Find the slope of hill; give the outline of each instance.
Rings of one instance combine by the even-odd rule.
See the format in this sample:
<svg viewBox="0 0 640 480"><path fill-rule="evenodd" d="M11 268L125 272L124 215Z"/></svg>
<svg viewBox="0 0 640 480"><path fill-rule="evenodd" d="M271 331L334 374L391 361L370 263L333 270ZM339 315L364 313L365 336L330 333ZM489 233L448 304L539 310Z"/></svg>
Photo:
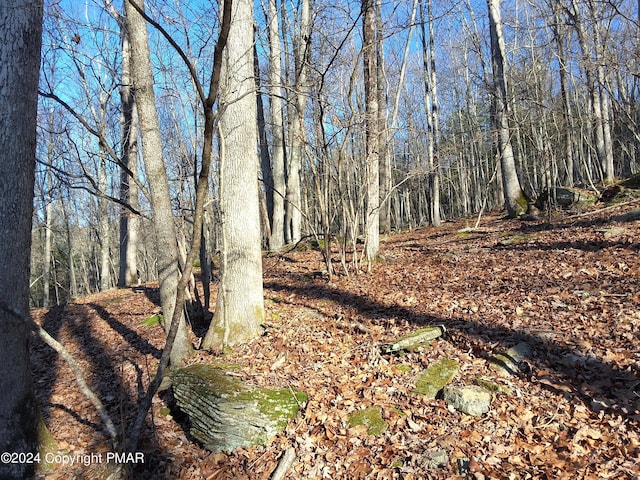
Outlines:
<svg viewBox="0 0 640 480"><path fill-rule="evenodd" d="M135 479L268 479L286 448L295 447L296 459L286 479L559 478L638 478L640 467L640 302L639 217L633 203L574 216L558 216L552 225L506 221L496 215L484 217L477 229L468 229L476 220L450 222L440 229L425 228L388 236L381 247L384 257L370 273L335 277L330 284L322 274L323 262L317 251L295 251L265 260L265 293L268 316L264 336L250 345L239 346L221 357L199 351L192 362L238 364L237 374L250 384L280 387L290 385L309 393L309 401L297 419L267 446L236 450L232 455L208 453L189 438L187 420L175 408L169 391L155 399L142 449L145 461L134 468ZM135 412L137 398L152 376L163 342L161 327L142 325L143 320L158 311L156 291L151 289L106 291L63 307L33 312L35 318L74 354L117 424L126 425ZM67 366L46 347L36 341L33 357L36 385L44 415L63 455L96 454L110 449L96 412L80 393ZM413 391L419 373L442 358L457 360L461 367L453 385L470 385L481 377L505 388L492 399L489 412L477 418L458 412L441 399L425 399ZM444 325L447 333L422 351L395 355L381 354L380 345L425 325ZM524 341L532 350L516 375L502 376L490 367L490 357ZM55 470L41 478L103 478L105 465L87 458L87 465L55 465ZM350 414L369 406L379 407L387 426L381 434L370 435L365 426L349 426Z"/></svg>

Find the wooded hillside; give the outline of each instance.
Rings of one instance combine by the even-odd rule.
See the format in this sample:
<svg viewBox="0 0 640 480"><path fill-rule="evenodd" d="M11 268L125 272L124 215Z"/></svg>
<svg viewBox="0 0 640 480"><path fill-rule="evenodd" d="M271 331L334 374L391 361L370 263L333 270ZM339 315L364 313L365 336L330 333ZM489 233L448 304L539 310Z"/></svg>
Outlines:
<svg viewBox="0 0 640 480"><path fill-rule="evenodd" d="M638 201L628 205L553 218L552 224L507 221L494 214L486 215L475 230L476 217L388 236L381 241L385 256L370 274L337 277L328 283L320 251L299 249L264 259L267 318L263 337L218 356L201 351L190 361L232 367L235 377L253 386L276 387L290 386L307 392L308 400L298 417L265 447L241 448L230 454L210 454L186 435L189 426L167 390L155 400L140 448L147 460L134 469L134 479L268 479L287 448L295 448L295 459L286 478L401 478L405 479L504 478L637 478L640 454L640 314L640 291ZM90 296L64 307L36 311L34 316L72 351L117 422L127 424L141 391L155 368L165 338L161 326L144 326L142 322L157 310L158 292L149 284L138 290L114 290ZM95 411L80 394L67 366L42 345L36 345L33 356L39 399L59 449L69 453L100 452L110 448ZM488 413L473 417L453 409L442 398L430 399L414 391L421 372L444 359L456 360L460 367L450 386L495 385ZM421 351L385 355L380 346L426 325L443 325L447 331ZM491 359L524 342L531 351L508 376L493 369ZM61 468L41 478L104 478L104 464ZM381 413L377 431L365 420L353 421L353 414L375 406Z"/></svg>
<svg viewBox="0 0 640 480"><path fill-rule="evenodd" d="M201 265L221 261L224 242L222 224L238 215L225 213L238 199L224 203L223 156L233 157L232 147L255 142L246 136L249 126L257 127L260 170L258 176L262 249L275 251L308 235L346 251L364 238L367 258L376 254L376 234L433 224L501 206L517 216L550 187L575 186L598 192L615 179L638 173L638 4L629 0L606 2L579 0L520 2L461 1L448 4L428 0L392 1L268 1L253 6L254 48L239 47L251 70L255 53L255 90L248 93L257 107L254 120L243 119L242 139L222 148L217 125L230 100L229 71L220 72L223 49L224 18L216 2L172 2L147 0L145 7L153 85L143 87L154 91L161 151L144 154L135 95L133 53L122 3L118 1L70 2L46 2L39 122L39 147L33 239L31 303L34 307L62 304L68 299L116 286L157 279L158 253L151 194L158 182L141 159L163 159L180 255L185 257L192 240L197 188L204 163L210 162L203 214Z"/></svg>

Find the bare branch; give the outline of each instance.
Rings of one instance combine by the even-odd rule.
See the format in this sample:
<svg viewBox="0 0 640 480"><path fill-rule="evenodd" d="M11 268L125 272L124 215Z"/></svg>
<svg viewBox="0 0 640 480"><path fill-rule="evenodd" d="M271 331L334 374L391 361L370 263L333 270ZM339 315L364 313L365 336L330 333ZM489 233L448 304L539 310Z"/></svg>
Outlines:
<svg viewBox="0 0 640 480"><path fill-rule="evenodd" d="M55 350L67 363L73 372L80 389L85 396L94 406L98 412L106 429L109 434L114 449L118 450L120 446L117 431L114 424L101 401L88 385L84 375L79 365L73 357L63 345L54 338L43 328L28 316L3 303L0 303L0 309L21 320L33 331L39 335L45 343Z"/></svg>

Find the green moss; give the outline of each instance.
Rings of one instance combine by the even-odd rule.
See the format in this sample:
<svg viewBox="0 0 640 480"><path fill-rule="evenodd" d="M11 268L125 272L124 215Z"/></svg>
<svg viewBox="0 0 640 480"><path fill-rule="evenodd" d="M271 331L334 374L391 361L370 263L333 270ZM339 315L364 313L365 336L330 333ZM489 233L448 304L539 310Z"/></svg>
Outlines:
<svg viewBox="0 0 640 480"><path fill-rule="evenodd" d="M515 205L516 203L516 210L515 212L516 216L520 216L526 213L528 209L528 206L530 202L529 198L522 192L521 193L516 200Z"/></svg>
<svg viewBox="0 0 640 480"><path fill-rule="evenodd" d="M400 365L396 365L395 368L399 373L404 374L408 373L412 371L412 367L410 365L406 364L398 364Z"/></svg>
<svg viewBox="0 0 640 480"><path fill-rule="evenodd" d="M486 379L479 377L474 379L474 384L475 384L484 388L495 394L504 394L511 395L512 393L511 389L507 386L501 385Z"/></svg>
<svg viewBox="0 0 640 480"><path fill-rule="evenodd" d="M255 390L249 390L238 395L238 400L245 400L249 402L256 402L259 412L270 420L277 430L280 431L284 429L289 421L296 417L300 407L307 403L308 397L307 393L294 389L257 389Z"/></svg>
<svg viewBox="0 0 640 480"><path fill-rule="evenodd" d="M163 315L161 314L156 314L146 318L146 319L141 322L142 327L143 326L150 327L154 326L161 325L163 321Z"/></svg>
<svg viewBox="0 0 640 480"><path fill-rule="evenodd" d="M254 308L254 317L258 322L260 325L264 322L266 314L265 315L265 310L263 305L255 305Z"/></svg>
<svg viewBox="0 0 640 480"><path fill-rule="evenodd" d="M52 453L56 453L58 449L57 442L48 429L39 410L38 411L38 452L40 455L41 461L36 468L40 472L46 472L54 469L56 465L55 464L46 462L47 454Z"/></svg>
<svg viewBox="0 0 640 480"><path fill-rule="evenodd" d="M460 238L465 238L469 237L474 230L474 229L467 227L462 229L455 232L455 237Z"/></svg>
<svg viewBox="0 0 640 480"><path fill-rule="evenodd" d="M515 245L528 243L533 240L533 237L529 235L515 234L505 233L507 234L503 234L504 239L499 241L499 245L506 246L511 245Z"/></svg>
<svg viewBox="0 0 640 480"><path fill-rule="evenodd" d="M363 425L367 427L367 431L369 435L380 435L389 427L382 417L382 411L380 407L369 407L355 412L348 417L348 424L351 426L356 426Z"/></svg>
<svg viewBox="0 0 640 480"><path fill-rule="evenodd" d="M419 377L416 382L414 392L431 399L435 398L439 391L453 380L459 371L460 366L458 361L450 359L442 359L437 362L426 369Z"/></svg>

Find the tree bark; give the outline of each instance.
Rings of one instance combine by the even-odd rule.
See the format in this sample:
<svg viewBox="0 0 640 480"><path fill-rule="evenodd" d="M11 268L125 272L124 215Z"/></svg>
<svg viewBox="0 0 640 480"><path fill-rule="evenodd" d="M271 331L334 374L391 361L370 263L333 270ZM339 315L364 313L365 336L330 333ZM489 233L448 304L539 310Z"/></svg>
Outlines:
<svg viewBox="0 0 640 480"><path fill-rule="evenodd" d="M270 111L270 118L273 140L271 162L273 185L273 210L269 248L272 252L280 250L284 244L285 196L286 192L284 135L282 93L282 58L280 35L278 25L278 0L268 0L268 20L270 55L269 71Z"/></svg>
<svg viewBox="0 0 640 480"><path fill-rule="evenodd" d="M505 57L505 48L503 36L500 9L500 0L487 0L491 41L492 64L493 74L493 106L492 119L495 131L497 151L500 162L505 203L509 217L513 218L526 212L528 201L521 188L516 168L511 139L511 130L509 125L506 77L504 69Z"/></svg>
<svg viewBox="0 0 640 480"><path fill-rule="evenodd" d="M382 0L376 0L375 23L375 27L378 37L376 44L377 67L378 103L379 156L379 231L382 233L389 233L391 229L390 218L390 203L389 198L392 186L391 151L390 141L391 139L391 132L388 120L388 109L386 92L384 87L386 80L384 64L384 51L382 15ZM399 82L398 89L401 90L401 82Z"/></svg>
<svg viewBox="0 0 640 480"><path fill-rule="evenodd" d="M221 278L214 317L202 344L203 348L219 350L228 345L249 341L261 334L264 317L260 220L258 189L258 167L257 148L258 142L253 55L253 3L249 0L238 0L234 5L221 82L221 117L219 126L220 140L220 163L221 269Z"/></svg>
<svg viewBox="0 0 640 480"><path fill-rule="evenodd" d="M589 45L586 30L583 23L584 12L580 10L580 4L575 0L571 0L571 8L568 12L580 46L589 97L589 122L592 128L596 155L598 159L601 179L608 182L613 180L613 162L612 151L610 157L607 143L611 144L608 114L608 108L603 105L603 94L600 90L605 87L600 83L603 79L603 71L599 64L603 61L599 52L601 47L596 38L593 45ZM597 29L595 15L590 5L589 13L594 24L594 33Z"/></svg>
<svg viewBox="0 0 640 480"><path fill-rule="evenodd" d="M302 201L301 180L303 155L306 138L304 126L304 116L306 107L308 86L307 79L308 62L311 37L310 6L310 0L301 0L299 26L296 34L294 50L295 60L295 101L291 112L290 155L287 160L287 169L285 239L286 243L296 243L301 239L302 231Z"/></svg>
<svg viewBox="0 0 640 480"><path fill-rule="evenodd" d="M551 0L551 4L553 9L553 22L552 29L557 50L557 55L559 66L559 75L565 135L565 158L566 172L563 184L567 186L573 186L575 181L574 148L573 141L574 121L568 79L569 67L568 69L567 54L565 48L565 32L566 28L561 21L561 7L555 0Z"/></svg>
<svg viewBox="0 0 640 480"><path fill-rule="evenodd" d="M33 390L28 343L30 329L24 320L11 312L27 315L29 305L30 254L36 146L36 119L43 9L42 2L31 0L5 0L0 6L0 86L0 103L2 110L2 120L0 124L0 257L2 264L0 271L0 307L0 337L2 341L0 352L0 452L36 453L38 446L38 408ZM0 478L16 479L29 478L34 474L35 463L20 463L0 462Z"/></svg>
<svg viewBox="0 0 640 480"><path fill-rule="evenodd" d="M366 240L365 253L369 265L375 260L379 252L380 189L379 184L379 116L377 62L376 41L375 0L362 0L363 22L363 53L365 104L365 129L366 155L365 159L366 181Z"/></svg>
<svg viewBox="0 0 640 480"><path fill-rule="evenodd" d="M100 291L107 291L111 286L111 277L110 270L111 266L110 245L110 240L111 234L110 229L108 207L108 199L99 196L97 199L99 216L99 227L100 263ZM100 148L98 162L98 184L101 192L107 192L106 153Z"/></svg>
<svg viewBox="0 0 640 480"><path fill-rule="evenodd" d="M135 99L138 111L144 163L150 190L150 199L156 238L157 249L159 253L157 264L160 289L161 305L163 312L165 331L169 331L175 305L179 275L179 256L176 232L167 176L162 153L162 145L155 100L146 22L130 1L125 1L126 23L131 43L131 70L135 91ZM183 316L181 315L178 330L171 354L171 364L180 365L192 354L193 350ZM138 1L139 7L144 8L144 2Z"/></svg>
<svg viewBox="0 0 640 480"><path fill-rule="evenodd" d="M130 43L125 25L121 24L122 46L122 85L120 91L122 115L121 120L121 162L133 175L137 175L138 150L137 135L137 114L131 76L131 54ZM139 218L130 209L122 208L120 215L120 257L118 286L122 287L135 285L139 282L137 263L137 254L139 237L138 232ZM120 184L120 197L123 202L130 205L134 210L139 210L138 188L126 170L122 168Z"/></svg>
<svg viewBox="0 0 640 480"><path fill-rule="evenodd" d="M429 219L432 225L437 227L441 225L440 206L440 185L439 168L435 158L439 133L437 90L437 80L435 58L433 16L431 0L427 0L427 16L425 20L423 0L420 4L423 57L423 64L425 83L425 108L428 126L427 133L427 162L429 173ZM429 30L428 39L424 24L428 25Z"/></svg>

